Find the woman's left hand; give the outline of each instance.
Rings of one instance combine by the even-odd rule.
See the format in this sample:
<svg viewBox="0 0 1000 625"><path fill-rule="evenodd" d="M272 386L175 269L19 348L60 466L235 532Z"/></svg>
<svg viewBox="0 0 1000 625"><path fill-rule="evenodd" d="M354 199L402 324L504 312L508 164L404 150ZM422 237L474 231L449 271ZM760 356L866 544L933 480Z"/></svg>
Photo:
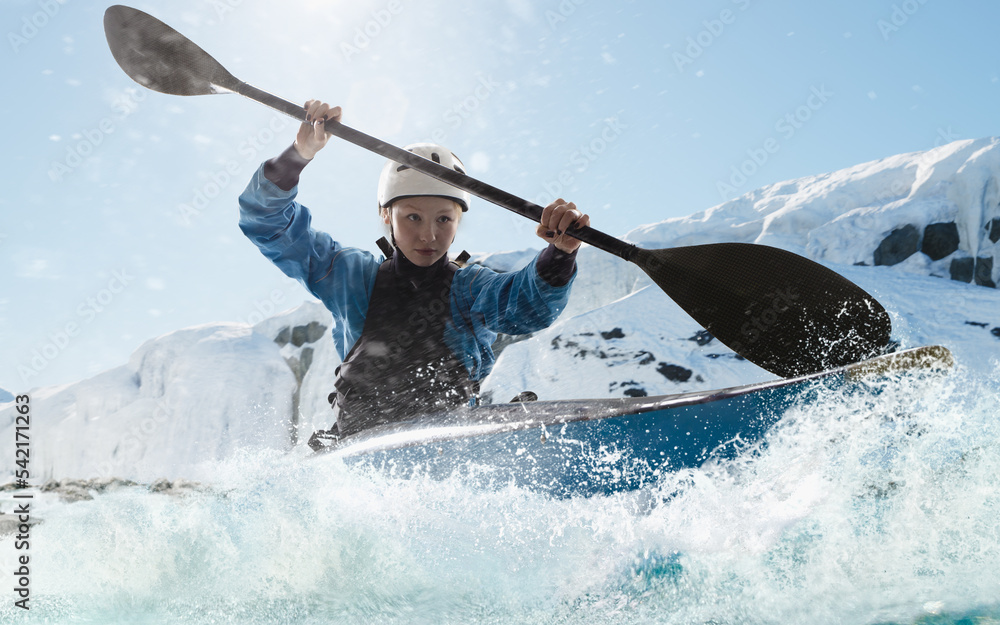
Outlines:
<svg viewBox="0 0 1000 625"><path fill-rule="evenodd" d="M540 222L536 230L536 234L543 239L553 244L560 250L566 253L572 253L580 247L582 242L566 233L572 227L578 227L589 226L590 222L589 216L580 212L572 202L566 202L561 198L556 200L543 209Z"/></svg>

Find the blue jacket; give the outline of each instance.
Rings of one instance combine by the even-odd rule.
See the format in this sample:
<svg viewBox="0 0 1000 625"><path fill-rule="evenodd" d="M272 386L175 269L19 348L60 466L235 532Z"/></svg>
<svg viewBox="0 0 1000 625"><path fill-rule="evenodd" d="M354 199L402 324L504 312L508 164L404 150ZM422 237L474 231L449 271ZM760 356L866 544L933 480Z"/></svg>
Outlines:
<svg viewBox="0 0 1000 625"><path fill-rule="evenodd" d="M331 311L335 323L331 333L342 360L361 335L378 268L384 259L361 249L342 246L326 233L312 229L310 211L296 200L297 186L286 192L265 176L262 164L239 198L241 231L284 273L300 282ZM446 344L464 363L472 380L481 380L492 370L495 358L491 347L498 333L513 334L531 333L548 327L564 309L575 273L564 286L552 286L538 274L536 258L521 270L502 274L481 266L461 267L454 276L450 293L451 317L444 334Z"/></svg>

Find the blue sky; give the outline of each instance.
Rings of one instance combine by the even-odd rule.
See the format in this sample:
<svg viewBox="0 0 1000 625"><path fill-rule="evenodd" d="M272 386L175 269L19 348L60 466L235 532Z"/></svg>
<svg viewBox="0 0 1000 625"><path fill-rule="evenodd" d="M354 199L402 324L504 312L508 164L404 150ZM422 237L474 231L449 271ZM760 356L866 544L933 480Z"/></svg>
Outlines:
<svg viewBox="0 0 1000 625"><path fill-rule="evenodd" d="M594 226L618 237L637 226L694 213L760 186L961 139L1000 135L1000 44L995 32L1000 5L982 2L851 0L834 3L719 0L708 2L599 2L592 0L469 2L352 1L176 0L133 3L189 36L241 79L296 102L315 97L344 105L346 124L398 145L435 138L455 150L478 178L538 203L560 194L590 212ZM5 193L0 196L0 387L16 392L81 379L122 363L144 340L182 327L220 321L253 321L310 297L265 260L237 229L236 198L260 161L280 152L294 137L295 123L255 103L232 95L183 98L143 91L118 68L107 48L101 19L110 3L85 0L2 0L4 91L0 105L7 123L3 164ZM349 144L332 143L305 172L299 198L314 211L314 224L348 244L371 249L381 233L374 208L381 158ZM464 221L455 248L478 252L541 247L530 222L479 200Z"/></svg>

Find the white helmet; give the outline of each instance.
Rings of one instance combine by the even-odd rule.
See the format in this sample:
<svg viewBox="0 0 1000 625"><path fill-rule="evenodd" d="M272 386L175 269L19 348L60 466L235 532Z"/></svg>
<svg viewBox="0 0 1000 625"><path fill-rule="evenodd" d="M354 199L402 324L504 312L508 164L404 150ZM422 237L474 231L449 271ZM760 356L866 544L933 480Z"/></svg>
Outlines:
<svg viewBox="0 0 1000 625"><path fill-rule="evenodd" d="M385 164L380 177L378 191L378 201L380 209L387 207L397 200L408 197L419 196L437 196L451 199L459 203L463 212L467 212L471 201L471 194L407 166L391 160ZM416 143L404 147L403 149L464 174L465 168L461 161L448 149L432 143Z"/></svg>

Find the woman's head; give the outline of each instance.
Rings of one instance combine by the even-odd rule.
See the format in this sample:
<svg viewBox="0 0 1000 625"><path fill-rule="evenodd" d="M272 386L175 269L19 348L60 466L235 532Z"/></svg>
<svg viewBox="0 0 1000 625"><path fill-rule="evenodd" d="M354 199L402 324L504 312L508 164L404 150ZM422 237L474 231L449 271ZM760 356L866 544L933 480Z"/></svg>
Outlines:
<svg viewBox="0 0 1000 625"><path fill-rule="evenodd" d="M469 193L407 166L390 160L385 165L379 180L378 197L380 212L383 222L389 226L395 244L411 262L420 266L429 266L445 255L454 239L461 213L468 210L471 198ZM444 146L428 143L417 143L403 148L417 155L463 174L465 170L459 158Z"/></svg>
<svg viewBox="0 0 1000 625"><path fill-rule="evenodd" d="M432 265L445 256L454 240L462 213L461 206L453 199L436 196L413 196L398 200L390 206L381 209L383 222L388 225L392 234L394 243L407 259L417 266L426 267Z"/></svg>

